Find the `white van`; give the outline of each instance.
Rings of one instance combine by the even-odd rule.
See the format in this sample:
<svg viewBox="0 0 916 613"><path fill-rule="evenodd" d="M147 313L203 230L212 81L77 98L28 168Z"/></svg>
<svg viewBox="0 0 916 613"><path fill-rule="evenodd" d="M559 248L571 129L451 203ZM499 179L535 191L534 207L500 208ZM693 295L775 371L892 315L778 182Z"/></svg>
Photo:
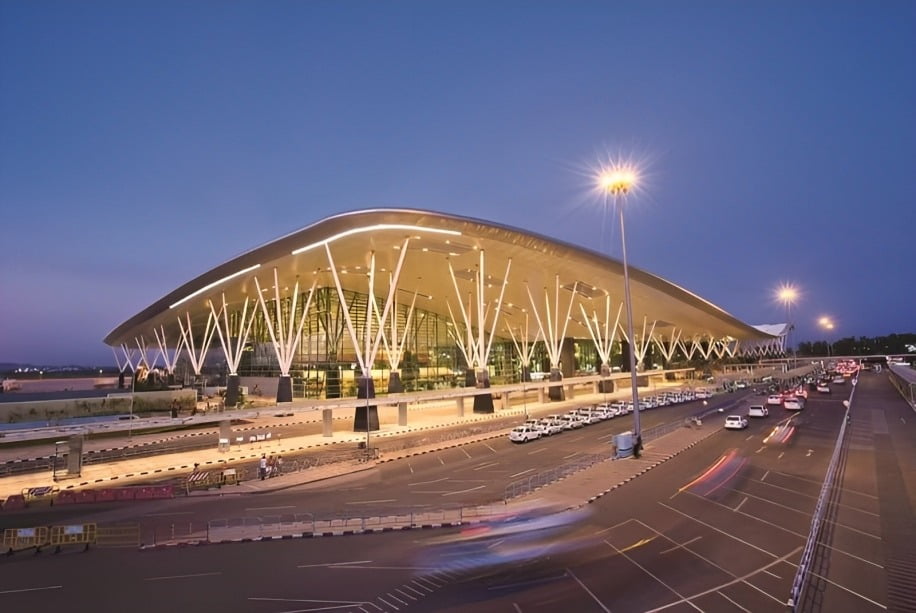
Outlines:
<svg viewBox="0 0 916 613"><path fill-rule="evenodd" d="M768 417L768 410L766 406L762 405L750 405L748 412L748 417Z"/></svg>

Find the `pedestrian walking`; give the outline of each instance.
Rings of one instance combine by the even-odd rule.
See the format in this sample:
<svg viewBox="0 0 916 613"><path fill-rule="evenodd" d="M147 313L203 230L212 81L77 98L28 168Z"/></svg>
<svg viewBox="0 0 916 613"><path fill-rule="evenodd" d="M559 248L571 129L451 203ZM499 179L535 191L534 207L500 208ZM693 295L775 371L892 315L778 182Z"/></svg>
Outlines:
<svg viewBox="0 0 916 613"><path fill-rule="evenodd" d="M261 480L265 480L267 473L267 459L265 454L261 454L263 455L259 461L259 476Z"/></svg>
<svg viewBox="0 0 916 613"><path fill-rule="evenodd" d="M282 475L283 469L283 460L281 455L278 455L276 461L276 466L277 476Z"/></svg>
<svg viewBox="0 0 916 613"><path fill-rule="evenodd" d="M276 475L275 470L276 467L274 455L270 455L267 461L267 467L268 477L272 477Z"/></svg>

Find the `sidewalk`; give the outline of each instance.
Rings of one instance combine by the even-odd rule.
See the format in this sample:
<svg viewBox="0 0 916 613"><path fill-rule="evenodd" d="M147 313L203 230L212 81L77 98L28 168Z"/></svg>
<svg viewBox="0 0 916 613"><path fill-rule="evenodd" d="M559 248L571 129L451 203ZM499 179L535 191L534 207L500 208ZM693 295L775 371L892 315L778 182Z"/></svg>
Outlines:
<svg viewBox="0 0 916 613"><path fill-rule="evenodd" d="M221 470L232 465L255 462L262 454L283 455L286 460L301 452L322 449L332 453L355 450L358 444L366 441L366 434L349 431L350 419L334 419L334 437L324 437L320 432L290 438L274 437L270 440L237 445L233 437L229 452L221 452L216 448L150 456L135 457L106 463L84 464L79 478L54 481L50 472L17 474L0 478L0 500L21 493L28 488L57 487L63 490L133 485L188 475L197 463L200 470ZM386 415L391 421L382 421L380 430L370 434L370 445L373 439L387 439L400 435L425 431L431 432L457 426L484 427L490 422L508 417L523 417L526 413L533 417L540 417L552 412L563 412L578 405L601 402L605 398L626 397L629 392L625 390L614 394L581 394L574 399L561 402L535 403L498 410L492 414L475 414L467 409L463 418L456 415L453 407L424 407L409 413L409 426L398 426L396 414ZM313 473L307 470L294 472L304 483L311 482ZM414 448L393 454L386 459L423 452ZM504 436L509 427L497 430L492 436ZM264 481L273 487L277 484L276 478ZM460 441L452 439L447 446L456 446ZM258 490L252 479L247 482L251 488ZM352 420L352 408L346 416ZM439 442L429 446L442 448ZM283 478L290 482L292 476ZM255 429L265 429L259 425Z"/></svg>

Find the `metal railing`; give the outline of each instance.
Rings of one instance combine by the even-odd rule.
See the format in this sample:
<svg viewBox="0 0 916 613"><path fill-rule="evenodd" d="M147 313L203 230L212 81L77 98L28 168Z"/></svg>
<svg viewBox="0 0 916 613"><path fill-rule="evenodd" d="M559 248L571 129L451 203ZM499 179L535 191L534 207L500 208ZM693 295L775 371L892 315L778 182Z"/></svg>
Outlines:
<svg viewBox="0 0 916 613"><path fill-rule="evenodd" d="M792 612L797 611L800 604L803 600L810 575L810 568L815 551L823 526L823 519L828 506L827 502L830 492L833 488L840 456L851 412L857 381L853 379L853 386L848 399L845 403L846 410L834 448L817 501L813 514L809 534L799 562L797 571L793 580L787 605Z"/></svg>

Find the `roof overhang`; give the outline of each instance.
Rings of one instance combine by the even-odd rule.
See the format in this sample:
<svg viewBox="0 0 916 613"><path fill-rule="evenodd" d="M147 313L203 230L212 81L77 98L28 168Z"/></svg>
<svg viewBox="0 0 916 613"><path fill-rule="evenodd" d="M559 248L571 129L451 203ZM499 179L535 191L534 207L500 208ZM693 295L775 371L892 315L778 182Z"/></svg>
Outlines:
<svg viewBox="0 0 916 613"><path fill-rule="evenodd" d="M398 283L399 302L408 303L417 292L417 307L448 318L449 304L458 318L460 299L466 306L483 251L488 285L485 301L494 309L510 259L511 263L496 335L507 336L506 328L524 331L527 317L531 337L538 331L531 300L544 316L548 302L554 318L566 315L571 291L575 288L576 295L565 336L589 338L578 303L603 321L606 295L612 297L612 320L623 297L623 263L598 252L526 231L481 220L425 210L393 209L369 209L335 215L251 250L187 282L116 327L104 340L107 345L134 344L134 338L152 338L154 329L164 328L168 339L178 339L178 317L189 314L194 325L203 325L210 313L209 300L220 306L223 293L229 306L242 304L246 298L257 297L256 276L267 299L274 296L273 269L277 270L283 296L298 280L304 292L317 280L317 287L335 287L326 247L330 250L343 289L366 293L371 256L375 257L376 295L385 296L390 273L395 270L406 239L408 246ZM655 334L669 337L676 326L682 339L703 338L754 340L770 339L779 334L748 325L696 294L643 270L629 266L635 333L640 336L644 321L655 325ZM461 295L457 297L449 271L449 262L454 267ZM562 288L556 301L557 279Z"/></svg>

